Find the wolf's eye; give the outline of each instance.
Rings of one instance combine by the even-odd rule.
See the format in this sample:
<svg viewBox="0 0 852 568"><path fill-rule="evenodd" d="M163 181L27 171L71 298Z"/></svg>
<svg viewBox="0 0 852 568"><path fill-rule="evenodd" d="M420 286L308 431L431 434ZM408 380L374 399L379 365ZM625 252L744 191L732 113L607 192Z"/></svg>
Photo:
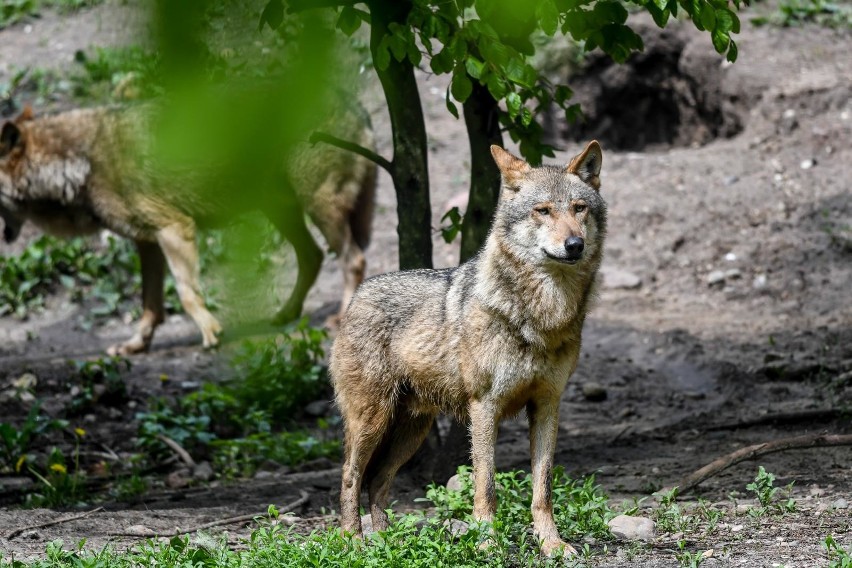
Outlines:
<svg viewBox="0 0 852 568"><path fill-rule="evenodd" d="M587 209L587 205L583 204L576 204L574 207L576 213L580 213L586 210Z"/></svg>
<svg viewBox="0 0 852 568"><path fill-rule="evenodd" d="M538 213L542 215L549 215L551 211L551 208L546 206L542 206L544 207L536 207L535 210Z"/></svg>

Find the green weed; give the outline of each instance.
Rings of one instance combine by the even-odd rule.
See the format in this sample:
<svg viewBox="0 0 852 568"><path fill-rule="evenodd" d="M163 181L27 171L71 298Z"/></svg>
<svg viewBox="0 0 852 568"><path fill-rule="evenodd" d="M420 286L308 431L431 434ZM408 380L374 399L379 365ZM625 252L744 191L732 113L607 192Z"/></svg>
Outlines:
<svg viewBox="0 0 852 568"><path fill-rule="evenodd" d="M17 426L10 423L0 422L0 469L0 473L20 472L26 464L30 462L32 458L28 453L35 439L46 434L51 431L63 429L69 425L67 421L50 418L40 412L40 402L36 401L30 409L24 422Z"/></svg>
<svg viewBox="0 0 852 568"><path fill-rule="evenodd" d="M150 99L162 93L158 56L139 46L133 45L118 47L97 47L88 52L80 51L75 52L75 61L81 66L70 76L74 96L78 98L105 102L114 99Z"/></svg>
<svg viewBox="0 0 852 568"><path fill-rule="evenodd" d="M788 484L784 490L786 497L777 501L778 494L781 489L774 486L775 478L774 474L767 472L763 466L759 466L758 472L753 482L747 485L746 489L755 493L757 499L760 504L760 508L753 508L748 512L755 516L761 516L769 512L775 512L781 514L796 511L796 504L794 499L790 495L792 491L793 483Z"/></svg>
<svg viewBox="0 0 852 568"><path fill-rule="evenodd" d="M122 357L104 357L96 360L86 361L71 361L74 370L70 379L73 384L72 389L72 397L66 407L67 415L78 415L91 410L97 404L115 406L127 401L127 392L125 383L121 375L122 371L128 371L132 368L130 361Z"/></svg>
<svg viewBox="0 0 852 568"><path fill-rule="evenodd" d="M843 548L840 544L838 544L832 535L828 535L823 542L823 546L826 550L829 562L827 568L852 568L852 549L848 550Z"/></svg>
<svg viewBox="0 0 852 568"><path fill-rule="evenodd" d="M697 568L706 558L703 551L698 551L692 552L686 549L686 541L682 539L678 541L678 550L675 554L677 561L682 568Z"/></svg>
<svg viewBox="0 0 852 568"><path fill-rule="evenodd" d="M69 463L62 451L54 447L48 456L43 472L39 472L37 466L29 464L28 469L30 473L39 483L37 489L26 496L25 506L32 507L64 507L81 503L87 495L83 474L79 466L79 460L80 438L86 433L78 428L75 432L75 444L72 457L73 463Z"/></svg>

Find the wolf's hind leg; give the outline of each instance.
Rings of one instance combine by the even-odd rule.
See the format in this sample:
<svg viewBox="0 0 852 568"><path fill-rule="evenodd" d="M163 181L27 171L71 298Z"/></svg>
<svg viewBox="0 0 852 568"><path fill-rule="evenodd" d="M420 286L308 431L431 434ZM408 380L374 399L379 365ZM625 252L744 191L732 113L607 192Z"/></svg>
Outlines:
<svg viewBox="0 0 852 568"><path fill-rule="evenodd" d="M173 225L160 229L157 233L157 240L164 254L175 280L181 303L185 310L195 322L201 331L205 348L215 347L219 343L218 336L222 330L221 325L206 308L201 293L199 274L200 270L198 252L195 240L194 224L185 225Z"/></svg>
<svg viewBox="0 0 852 568"><path fill-rule="evenodd" d="M389 430L387 439L374 457L375 464L371 464L367 471L370 511L374 530L386 530L388 526L388 520L386 512L391 484L399 468L407 462L414 454L428 434L434 421L434 415L410 415L405 412L395 418Z"/></svg>
<svg viewBox="0 0 852 568"><path fill-rule="evenodd" d="M156 327L164 321L163 289L165 266L164 256L158 244L139 240L135 241L140 258L142 277L142 290L143 312L136 332L133 337L123 343L111 346L108 350L109 356L125 355L147 351L150 346Z"/></svg>
<svg viewBox="0 0 852 568"><path fill-rule="evenodd" d="M273 223L285 239L290 242L294 249L298 264L298 272L297 281L289 298L285 304L273 318L273 323L280 325L297 318L301 315L304 301L311 287L315 282L321 268L323 253L308 230L301 207L293 202L283 218L270 217Z"/></svg>
<svg viewBox="0 0 852 568"><path fill-rule="evenodd" d="M376 449L383 439L390 420L390 412L383 404L376 404L348 414L344 407L345 437L345 456L342 473L340 516L341 528L344 533L350 533L356 536L362 536L362 530L359 511L361 489L364 473Z"/></svg>

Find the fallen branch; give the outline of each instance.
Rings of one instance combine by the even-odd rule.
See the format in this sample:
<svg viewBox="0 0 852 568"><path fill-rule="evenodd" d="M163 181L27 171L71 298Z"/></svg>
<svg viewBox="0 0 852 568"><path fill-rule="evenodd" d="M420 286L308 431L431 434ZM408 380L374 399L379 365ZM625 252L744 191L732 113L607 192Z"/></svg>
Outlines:
<svg viewBox="0 0 852 568"><path fill-rule="evenodd" d="M193 533L201 530L205 530L214 527L247 522L266 515L266 511L263 512L247 514L231 517L210 522L182 530L177 530L165 532L151 531L144 534L127 532L110 532L106 534L109 536L131 537L142 538L171 537ZM300 491L300 498L283 506L279 509L282 515L305 504L309 499L309 494L304 491ZM293 518L281 516L277 521L288 524L292 524L297 520Z"/></svg>
<svg viewBox="0 0 852 568"><path fill-rule="evenodd" d="M679 491L682 494L692 489L707 479L740 462L753 459L763 455L787 450L852 445L852 435L835 435L819 434L785 438L748 446L721 457L684 478L678 485Z"/></svg>
<svg viewBox="0 0 852 568"><path fill-rule="evenodd" d="M156 438L165 444L190 468L194 468L196 464L190 454L174 440L162 434L158 434Z"/></svg>
<svg viewBox="0 0 852 568"><path fill-rule="evenodd" d="M103 507L98 507L87 512L43 523L23 527L12 531L5 536L6 540L11 540L27 531L40 529L76 520L82 519L90 515L103 510Z"/></svg>

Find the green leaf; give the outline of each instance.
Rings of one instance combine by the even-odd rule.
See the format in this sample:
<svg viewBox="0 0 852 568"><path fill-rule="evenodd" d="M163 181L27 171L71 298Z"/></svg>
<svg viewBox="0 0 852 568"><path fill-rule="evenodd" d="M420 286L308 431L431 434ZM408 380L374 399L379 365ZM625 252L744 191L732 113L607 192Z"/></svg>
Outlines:
<svg viewBox="0 0 852 568"><path fill-rule="evenodd" d="M449 48L445 47L442 51L432 57L430 62L430 66L433 72L437 74L442 74L450 72L453 68L454 58Z"/></svg>
<svg viewBox="0 0 852 568"><path fill-rule="evenodd" d="M386 70L390 63L390 53L388 47L387 36L382 39L377 47L375 52L373 55L373 63L377 70Z"/></svg>
<svg viewBox="0 0 852 568"><path fill-rule="evenodd" d="M726 58L729 62L735 62L738 56L738 49L736 44L734 40L730 40L730 43Z"/></svg>
<svg viewBox="0 0 852 568"><path fill-rule="evenodd" d="M554 100L558 106L565 108L564 107L565 102L572 98L573 94L570 88L564 85L560 85L555 88L554 94Z"/></svg>
<svg viewBox="0 0 852 568"><path fill-rule="evenodd" d="M450 90L448 86L448 88L445 97L446 106L449 112L457 119L459 118L459 114L458 110L456 106L452 101L450 94Z"/></svg>
<svg viewBox="0 0 852 568"><path fill-rule="evenodd" d="M582 10L573 10L565 13L562 28L563 33L570 34L572 38L579 41L585 39L589 31L589 27L587 24L587 12Z"/></svg>
<svg viewBox="0 0 852 568"><path fill-rule="evenodd" d="M419 49L416 43L412 41L407 43L407 55L409 60L414 66L418 66L422 59L422 54Z"/></svg>
<svg viewBox="0 0 852 568"><path fill-rule="evenodd" d="M451 92L456 101L463 103L469 97L472 92L473 87L472 83L465 70L461 65L455 68L451 85Z"/></svg>
<svg viewBox="0 0 852 568"><path fill-rule="evenodd" d="M719 9L714 12L716 24L723 32L738 33L740 32L740 22L738 17L731 11L727 9Z"/></svg>
<svg viewBox="0 0 852 568"><path fill-rule="evenodd" d="M465 59L465 67L467 71L468 75L475 79L479 79L483 71L484 63L476 58L471 56Z"/></svg>
<svg viewBox="0 0 852 568"><path fill-rule="evenodd" d="M668 9L660 9L655 5L649 3L646 7L654 20L656 25L661 28L663 28L666 26L670 13Z"/></svg>
<svg viewBox="0 0 852 568"><path fill-rule="evenodd" d="M730 40L728 33L723 32L717 28L711 32L711 39L715 49L719 53L725 53L728 47Z"/></svg>
<svg viewBox="0 0 852 568"><path fill-rule="evenodd" d="M356 31L358 30L361 24L361 20L355 8L351 5L346 5L341 11L337 21L337 26L345 35L350 36Z"/></svg>
<svg viewBox="0 0 852 568"><path fill-rule="evenodd" d="M518 114L521 108L522 104L522 100L519 94L514 92L510 92L506 97L506 102L507 108L510 118L514 119Z"/></svg>
<svg viewBox="0 0 852 568"><path fill-rule="evenodd" d="M507 88L502 78L494 74L489 74L489 75L486 81L486 85L490 93L495 100L501 100L506 96Z"/></svg>
<svg viewBox="0 0 852 568"><path fill-rule="evenodd" d="M264 24L268 25L270 29L275 30L279 28L283 22L284 16L284 7L281 0L269 0L261 13L258 31L262 31Z"/></svg>
<svg viewBox="0 0 852 568"><path fill-rule="evenodd" d="M716 13L713 7L708 3L702 4L700 15L700 21L703 28L707 30L713 30L716 25Z"/></svg>
<svg viewBox="0 0 852 568"><path fill-rule="evenodd" d="M536 17L538 18L542 31L548 36L553 36L557 31L559 23L559 14L556 6L553 0L545 0L540 3L536 9Z"/></svg>

